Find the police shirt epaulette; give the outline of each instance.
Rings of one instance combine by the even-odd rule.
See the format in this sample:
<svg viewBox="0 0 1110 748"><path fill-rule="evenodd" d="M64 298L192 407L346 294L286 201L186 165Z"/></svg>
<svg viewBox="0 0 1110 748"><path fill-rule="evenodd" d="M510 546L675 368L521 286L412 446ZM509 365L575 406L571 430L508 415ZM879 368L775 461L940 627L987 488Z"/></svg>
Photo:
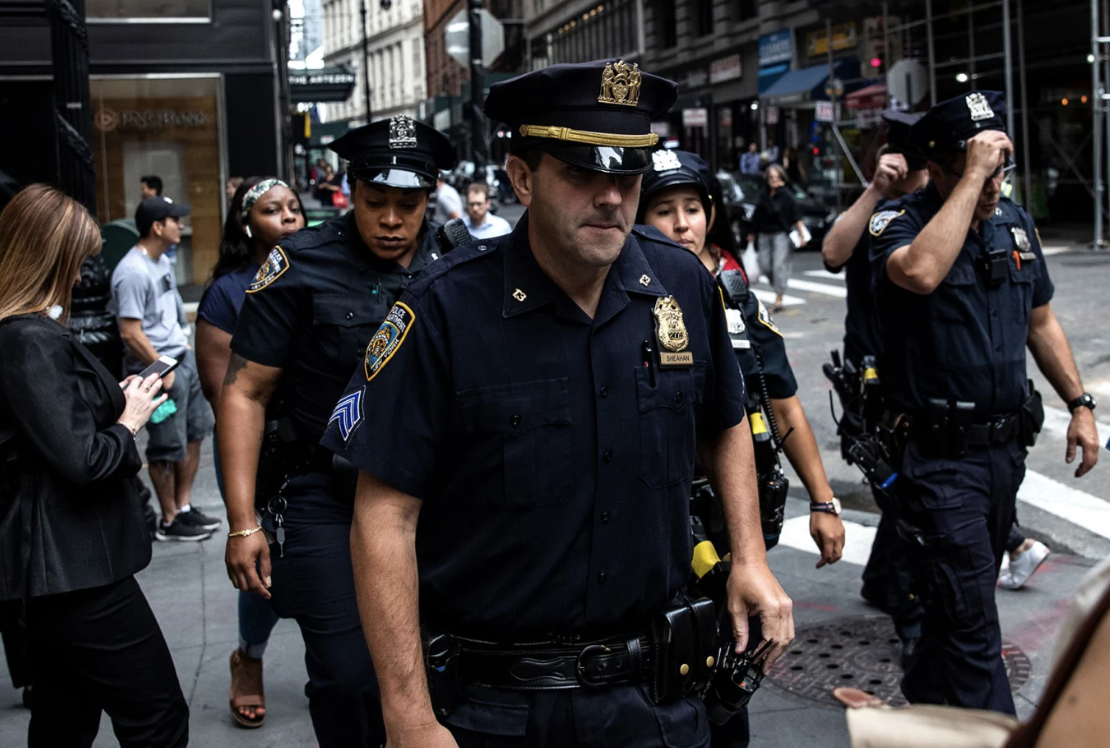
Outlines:
<svg viewBox="0 0 1110 748"><path fill-rule="evenodd" d="M661 244L667 245L684 251L689 252L686 248L669 238L655 226L643 224L635 224L632 229L632 233L637 235L637 237Z"/></svg>
<svg viewBox="0 0 1110 748"><path fill-rule="evenodd" d="M417 298L437 279L449 272L454 268L465 263L499 255L503 242L509 239L511 235L506 235L496 238L477 240L459 246L436 261L426 267L406 291Z"/></svg>

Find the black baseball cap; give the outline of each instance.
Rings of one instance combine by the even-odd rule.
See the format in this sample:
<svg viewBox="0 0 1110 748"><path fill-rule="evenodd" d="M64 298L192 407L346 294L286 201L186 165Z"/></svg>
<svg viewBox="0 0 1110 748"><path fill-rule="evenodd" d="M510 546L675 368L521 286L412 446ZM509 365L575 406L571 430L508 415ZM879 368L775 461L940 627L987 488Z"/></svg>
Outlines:
<svg viewBox="0 0 1110 748"><path fill-rule="evenodd" d="M552 65L492 85L483 109L490 119L507 125L511 132L511 147L514 154L537 149L575 166L599 172L617 174L642 174L652 167L651 154L659 139L651 129L652 120L669 109L677 98L677 83L642 71L637 66L614 58L582 63Z"/></svg>
<svg viewBox="0 0 1110 748"><path fill-rule="evenodd" d="M183 203L176 203L168 197L161 196L144 199L139 205L135 214L135 222L141 236L147 234L153 223L159 221L164 222L167 217L173 217L178 218L186 216L191 212L191 206Z"/></svg>
<svg viewBox="0 0 1110 748"><path fill-rule="evenodd" d="M381 120L351 130L330 144L329 148L349 162L347 172L350 177L373 184L404 189L430 189L435 187L439 170L451 170L456 164L456 151L449 139L433 127L400 114L387 120Z"/></svg>

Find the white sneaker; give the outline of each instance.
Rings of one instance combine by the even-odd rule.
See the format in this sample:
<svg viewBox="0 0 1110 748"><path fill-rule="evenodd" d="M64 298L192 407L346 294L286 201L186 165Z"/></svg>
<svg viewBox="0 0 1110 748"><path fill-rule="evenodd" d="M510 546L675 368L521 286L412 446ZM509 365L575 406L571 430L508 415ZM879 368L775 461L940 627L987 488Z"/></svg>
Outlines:
<svg viewBox="0 0 1110 748"><path fill-rule="evenodd" d="M1021 589L1043 562L1050 555L1050 549L1038 541L1034 541L1031 547L1016 557L1010 560L1009 569L999 577L998 586L1003 589L1014 590Z"/></svg>

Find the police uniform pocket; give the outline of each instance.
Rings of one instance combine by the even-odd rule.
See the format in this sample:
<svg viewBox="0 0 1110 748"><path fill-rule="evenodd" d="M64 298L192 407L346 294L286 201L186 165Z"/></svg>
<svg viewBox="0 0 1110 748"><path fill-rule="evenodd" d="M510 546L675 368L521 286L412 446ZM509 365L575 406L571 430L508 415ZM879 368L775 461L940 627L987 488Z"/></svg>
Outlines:
<svg viewBox="0 0 1110 748"><path fill-rule="evenodd" d="M572 429L568 379L564 378L501 385L458 393L459 414L463 429L474 438L472 448L478 461L485 459L493 463L485 473L490 476L504 476L500 485L475 486L479 500L484 503L512 508L527 508L556 503L564 499L571 486ZM480 464L476 468L481 472L484 466Z"/></svg>
<svg viewBox="0 0 1110 748"><path fill-rule="evenodd" d="M1017 269L1012 259L1009 270L1012 291L1011 300L1014 321L1020 325L1027 325L1032 307L1033 287L1036 276L1036 269L1033 263L1023 264L1022 270Z"/></svg>
<svg viewBox="0 0 1110 748"><path fill-rule="evenodd" d="M924 509L931 510L948 508L959 506L964 500L963 493L960 489L962 479L960 475L960 463L948 460L925 460L919 463L908 465L904 463L902 473L912 481L913 494L910 501L919 502Z"/></svg>
<svg viewBox="0 0 1110 748"><path fill-rule="evenodd" d="M694 455L695 427L693 403L699 398L693 368L669 369L642 366L635 369L640 427L640 477L650 488L657 489L672 485L690 477L693 469Z"/></svg>
<svg viewBox="0 0 1110 748"><path fill-rule="evenodd" d="M976 282L975 268L968 264L955 264L932 296L932 305L938 320L957 323L968 321L973 315L971 304L973 300L972 289Z"/></svg>
<svg viewBox="0 0 1110 748"><path fill-rule="evenodd" d="M318 337L323 347L342 361L351 357L355 362L361 361L370 339L381 324L387 312L386 305L374 297L340 294L316 294L313 299L313 334ZM345 377L349 375L349 371L344 373Z"/></svg>

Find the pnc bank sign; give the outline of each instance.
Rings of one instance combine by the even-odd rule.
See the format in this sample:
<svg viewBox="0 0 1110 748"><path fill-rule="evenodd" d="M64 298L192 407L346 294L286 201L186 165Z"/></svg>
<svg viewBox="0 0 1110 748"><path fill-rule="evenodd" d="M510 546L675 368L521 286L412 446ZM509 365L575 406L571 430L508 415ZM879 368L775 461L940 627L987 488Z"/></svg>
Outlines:
<svg viewBox="0 0 1110 748"><path fill-rule="evenodd" d="M104 106L94 114L94 125L98 130L106 132L118 129L125 130L151 130L207 127L209 123L209 116L207 112L165 109L123 110L117 112Z"/></svg>

